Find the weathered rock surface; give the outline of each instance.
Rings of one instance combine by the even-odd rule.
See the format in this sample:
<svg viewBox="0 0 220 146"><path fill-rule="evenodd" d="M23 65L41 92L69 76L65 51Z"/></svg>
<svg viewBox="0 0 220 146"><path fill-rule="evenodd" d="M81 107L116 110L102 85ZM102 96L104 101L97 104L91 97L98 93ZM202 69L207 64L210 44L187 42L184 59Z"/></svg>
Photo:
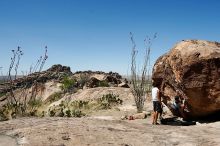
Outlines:
<svg viewBox="0 0 220 146"><path fill-rule="evenodd" d="M63 98L58 101L55 102L50 105L50 107L56 105L56 106L60 104L62 101L66 101L83 100L83 101L94 100L100 98L104 95L109 94L119 95L122 100L123 98L123 101L130 100L128 99L133 99L133 96L131 92L130 88L114 87L99 87L95 88L92 88L80 90L76 93L64 96Z"/></svg>
<svg viewBox="0 0 220 146"><path fill-rule="evenodd" d="M110 87L117 87L119 89L126 87L124 86L118 87L120 83L127 81L121 77L118 73L114 73L112 72L106 73L99 71L85 71L73 73L71 72L70 67L59 65L54 65L46 71L40 72L36 72L31 74L11 81L12 82L7 82L0 84L0 112L4 110L4 105L8 104L8 100L11 96L19 102L17 103L24 103L32 99L36 99L46 104L49 102L53 102L60 99L66 99L64 95L67 94L73 95L75 98L75 94L82 93L79 91L85 91L86 94L87 89L93 88L91 95L93 92L95 97L101 89L101 92L106 93L103 90L104 88L99 89L98 87L107 87L111 92L112 88ZM64 80L72 80L70 89L63 90L62 86L64 85ZM13 97L8 91L13 91ZM89 95L87 97L93 98ZM120 92L120 94L124 94Z"/></svg>
<svg viewBox="0 0 220 146"><path fill-rule="evenodd" d="M97 146L107 146L111 145L118 146L166 146L164 145L173 146L218 146L220 142L219 136L220 134L220 122L204 124L200 124L193 126L178 126L162 125L152 126L151 121L151 117L141 120L142 119L132 120L119 120L121 116L118 111L111 114L114 117L107 116L103 113L93 117L75 118L52 117L42 118L31 117L27 118L19 118L8 121L0 122L0 132L3 136L7 135L11 137L10 139L0 136L0 143L3 146L9 146L9 143L14 141L18 143L13 146L21 145L30 146L82 146L88 145ZM68 140L64 140L65 136ZM108 110L107 114L110 114Z"/></svg>
<svg viewBox="0 0 220 146"><path fill-rule="evenodd" d="M185 114L190 118L196 118L206 116L216 112L220 112L220 43L198 40L184 40L179 43L172 49L166 54L160 57L156 62L153 69L152 79L160 84L161 93L164 101L167 105L173 101L174 97L177 93L177 90L179 90L179 96L186 101L185 103L190 111Z"/></svg>
<svg viewBox="0 0 220 146"><path fill-rule="evenodd" d="M122 78L122 76L117 73L113 72L106 73L101 71L78 71L74 73L73 76L78 81L79 85L79 86L83 86L85 88L105 87L115 87L120 86L118 85L122 83L126 83L127 80ZM121 86L119 87L123 87L127 88L126 86Z"/></svg>
<svg viewBox="0 0 220 146"><path fill-rule="evenodd" d="M12 86L12 89L25 88L30 88L36 82L41 83L45 83L51 80L60 80L66 75L71 75L72 73L69 67L63 66L59 64L57 65L53 65L52 67L45 71L40 72L36 72L20 78L13 80L12 84L11 84L8 82L0 84L0 93L4 93L9 91L10 87L11 86Z"/></svg>
<svg viewBox="0 0 220 146"><path fill-rule="evenodd" d="M53 65L52 67L45 71L40 72L36 72L23 77L18 78L14 80L13 80L12 84L8 82L2 83L0 85L0 93L4 93L8 92L11 88L15 90L15 89L22 88L29 88L34 85L35 82L40 83L45 83L52 80L61 81L65 75L76 79L78 83L77 85L80 86L81 82L85 82L82 84L86 84L87 87L92 88L102 86L107 86L108 82L110 86L118 86L118 84L122 83L122 76L117 73L111 72L107 73L99 71L80 71L73 73L71 72L70 67L64 66L57 64L58 65ZM105 80L106 85L103 85L103 84Z"/></svg>

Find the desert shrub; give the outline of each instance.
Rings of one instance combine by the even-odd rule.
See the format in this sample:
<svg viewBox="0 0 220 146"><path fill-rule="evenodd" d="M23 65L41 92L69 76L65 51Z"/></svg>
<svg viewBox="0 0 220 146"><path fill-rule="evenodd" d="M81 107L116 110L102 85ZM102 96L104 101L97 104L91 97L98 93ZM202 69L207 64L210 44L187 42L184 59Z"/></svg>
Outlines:
<svg viewBox="0 0 220 146"><path fill-rule="evenodd" d="M61 104L60 102L59 107L65 108L69 106L69 102L65 101L61 101Z"/></svg>
<svg viewBox="0 0 220 146"><path fill-rule="evenodd" d="M7 94L5 93L0 93L0 97L5 96Z"/></svg>
<svg viewBox="0 0 220 146"><path fill-rule="evenodd" d="M56 113L54 110L49 110L49 115L50 117L54 117Z"/></svg>
<svg viewBox="0 0 220 146"><path fill-rule="evenodd" d="M62 93L60 92L56 92L54 93L48 97L49 98L45 101L51 103L57 101L62 98Z"/></svg>
<svg viewBox="0 0 220 146"><path fill-rule="evenodd" d="M71 110L69 109L65 111L65 115L68 117L71 117Z"/></svg>
<svg viewBox="0 0 220 146"><path fill-rule="evenodd" d="M42 106L43 103L41 99L33 99L29 101L28 104L29 113L27 111L27 114L29 114L32 116L36 116L37 112L37 109L41 106Z"/></svg>
<svg viewBox="0 0 220 146"><path fill-rule="evenodd" d="M71 102L67 101L61 101L61 102L58 106L54 106L50 107L49 112L49 116L55 116L64 117L62 116L69 117L82 117L87 115L85 114L95 110L104 109L110 109L114 106L120 104L122 104L123 101L119 98L119 96L112 93L110 93L105 95L104 95L100 98L96 100L86 100L88 101L80 100L75 100Z"/></svg>
<svg viewBox="0 0 220 146"><path fill-rule="evenodd" d="M86 114L82 112L82 111L78 109L74 109L73 111L72 109L72 116L74 117L78 117L79 118L85 116Z"/></svg>
<svg viewBox="0 0 220 146"><path fill-rule="evenodd" d="M8 103L4 105L0 111L1 114L2 112L2 116L7 120L14 118L18 116L37 116L38 108L42 105L42 101L40 100L38 100L34 99L36 100L31 100L27 103L27 107L28 108L24 109L24 105L21 103Z"/></svg>
<svg viewBox="0 0 220 146"><path fill-rule="evenodd" d="M8 104L3 105L1 109L0 110L0 114L1 112L0 116L3 118L0 120L8 120L12 119L15 115L16 111L15 113L17 106L17 105L10 103L6 103Z"/></svg>
<svg viewBox="0 0 220 146"><path fill-rule="evenodd" d="M29 108L33 108L40 107L42 104L42 100L40 99L33 99L35 100L30 100L28 103L28 105L31 107Z"/></svg>
<svg viewBox="0 0 220 146"><path fill-rule="evenodd" d="M109 87L109 85L107 81L103 80L104 81L99 81L97 86L100 87Z"/></svg>
<svg viewBox="0 0 220 146"><path fill-rule="evenodd" d="M46 113L44 112L46 111L42 111L40 117L44 117Z"/></svg>
<svg viewBox="0 0 220 146"><path fill-rule="evenodd" d="M53 106L49 108L49 112L48 113L50 117L58 116L59 117L64 117L65 113L64 112L64 108L60 106Z"/></svg>
<svg viewBox="0 0 220 146"><path fill-rule="evenodd" d="M49 116L54 117L52 116L65 117L63 116L68 117L81 117L86 115L83 111L83 109L87 107L88 103L88 101L83 101L79 100L81 101L66 102L68 101L61 101L61 102L58 106L54 106L50 107L49 112Z"/></svg>
<svg viewBox="0 0 220 146"><path fill-rule="evenodd" d="M37 100L36 98L38 90L39 90L37 82L40 76L36 79L32 79L32 81L28 82L25 83L25 85L21 85L25 88L20 88L21 90L21 94L16 94L16 88L14 88L14 82L13 80L17 79L18 69L20 62L22 55L23 57L23 52L19 46L17 47L19 48L11 50L12 52L11 60L8 73L6 87L8 88L7 99L7 104L2 107L2 112L6 117L6 119L12 118L16 116L20 116L35 115L37 111L37 108L42 105L40 100ZM48 57L47 52L47 47L45 47L45 51L44 56L41 56L34 67L34 69L31 65L30 71L28 74L38 71L39 73L42 69ZM31 97L27 98L29 93L29 89L32 85L33 87L31 93ZM1 93L0 97L5 95L7 94ZM12 77L12 73L13 69L15 72L13 76ZM26 79L28 78L24 76L25 80ZM35 82L36 80L36 84L34 84ZM39 71L38 69L39 66Z"/></svg>
<svg viewBox="0 0 220 146"><path fill-rule="evenodd" d="M71 107L75 108L76 109L83 109L81 108L86 109L88 107L89 101L76 100L76 101L71 102Z"/></svg>
<svg viewBox="0 0 220 146"><path fill-rule="evenodd" d="M108 109L113 108L111 107L119 104L122 104L123 101L119 98L119 95L116 95L112 93L111 93L104 95L100 98L98 100L98 104L100 105L101 109Z"/></svg>
<svg viewBox="0 0 220 146"><path fill-rule="evenodd" d="M80 77L78 81L80 87L83 88L83 87L89 80L89 75L85 74L80 74Z"/></svg>
<svg viewBox="0 0 220 146"><path fill-rule="evenodd" d="M76 81L72 79L67 76L65 76L62 81L61 84L62 82L61 89L65 92L69 92L73 91L74 88L76 84Z"/></svg>
<svg viewBox="0 0 220 146"><path fill-rule="evenodd" d="M82 117L86 115L82 110L78 109L67 109L66 111L65 109L65 113L64 116L69 117L78 117L78 118Z"/></svg>

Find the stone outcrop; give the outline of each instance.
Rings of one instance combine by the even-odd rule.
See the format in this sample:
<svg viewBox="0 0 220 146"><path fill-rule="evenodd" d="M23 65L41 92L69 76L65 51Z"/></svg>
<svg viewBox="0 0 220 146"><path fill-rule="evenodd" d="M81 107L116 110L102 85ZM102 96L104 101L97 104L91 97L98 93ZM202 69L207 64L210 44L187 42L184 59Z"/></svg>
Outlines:
<svg viewBox="0 0 220 146"><path fill-rule="evenodd" d="M70 67L66 66L63 66L59 64L55 64L57 65L53 65L52 67L47 70L47 72L63 72L71 74L71 72Z"/></svg>
<svg viewBox="0 0 220 146"><path fill-rule="evenodd" d="M4 93L8 92L11 88L14 90L20 88L28 88L32 87L34 83L43 83L43 84L51 80L54 80L59 82L62 81L63 77L68 76L74 79L76 79L77 83L76 86L77 88L86 85L86 87L90 88L101 87L107 87L111 86L112 87L116 87L123 82L122 76L117 73L113 72L106 73L101 71L80 71L73 73L71 72L70 67L64 66L57 64L58 65L53 65L52 67L45 71L40 72L36 72L23 77L18 78L12 81L12 83L8 82L7 82L0 84L0 93ZM125 85L121 86L119 87L128 87Z"/></svg>
<svg viewBox="0 0 220 146"><path fill-rule="evenodd" d="M168 105L173 102L174 96L178 94L182 99L185 99L185 104L189 111L185 113L188 118L195 118L207 116L220 111L220 43L216 42L203 41L199 40L184 40L179 43L172 49L166 54L160 57L156 62L153 69L152 79L160 85L161 92L165 104Z"/></svg>
<svg viewBox="0 0 220 146"><path fill-rule="evenodd" d="M118 87L130 88L128 84L124 82L123 82L119 84L118 83Z"/></svg>
<svg viewBox="0 0 220 146"><path fill-rule="evenodd" d="M86 82L86 87L93 88L98 87L98 86L100 82L100 80L96 79L98 78L92 77L87 81L89 82Z"/></svg>
<svg viewBox="0 0 220 146"><path fill-rule="evenodd" d="M72 72L70 71L70 67L63 66L59 64L57 65L53 65L52 67L45 71L40 72L36 72L23 77L18 78L12 81L12 84L11 84L8 82L0 84L0 93L4 93L9 91L10 87L13 89L21 88L26 87L24 88L29 88L36 82L40 83L44 83L51 80L61 80L64 76L68 75L72 75Z"/></svg>
<svg viewBox="0 0 220 146"><path fill-rule="evenodd" d="M92 71L88 70L90 71L78 71L74 73L73 72L73 77L75 77L78 82L79 80L79 85L83 84L80 82L86 82L85 84L86 88L104 87L118 87L116 86L128 88L127 81L127 80L122 78L122 76L117 73L113 72L106 73L101 71ZM120 84L123 86L119 86ZM125 84L122 84L123 83Z"/></svg>

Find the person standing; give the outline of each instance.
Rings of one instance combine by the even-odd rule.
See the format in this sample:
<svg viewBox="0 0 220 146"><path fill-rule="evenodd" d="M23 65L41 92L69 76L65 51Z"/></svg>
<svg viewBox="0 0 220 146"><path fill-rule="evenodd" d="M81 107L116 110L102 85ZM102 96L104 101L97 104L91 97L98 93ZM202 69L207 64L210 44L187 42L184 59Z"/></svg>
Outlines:
<svg viewBox="0 0 220 146"><path fill-rule="evenodd" d="M162 114L162 109L161 104L162 106L161 101L160 92L158 87L159 85L155 82L153 82L152 94L153 110L153 119L152 124L154 125L158 124L157 122L158 116L161 112Z"/></svg>

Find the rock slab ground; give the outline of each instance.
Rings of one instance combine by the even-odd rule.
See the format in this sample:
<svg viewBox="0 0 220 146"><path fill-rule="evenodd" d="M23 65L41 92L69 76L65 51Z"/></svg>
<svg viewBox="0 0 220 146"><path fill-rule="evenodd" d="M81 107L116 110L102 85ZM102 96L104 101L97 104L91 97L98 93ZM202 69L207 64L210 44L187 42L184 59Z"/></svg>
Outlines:
<svg viewBox="0 0 220 146"><path fill-rule="evenodd" d="M183 126L161 125L151 125L151 118L144 119L140 120L122 120L115 118L109 118L109 116L105 119L103 115L100 119L96 117L74 118L60 118L56 117L50 118L27 118L15 119L10 121L0 122L0 131L1 135L0 140L0 144L4 144L4 142L9 141L9 138L17 141L17 145L28 146L71 146L75 145L80 146L86 146L90 145L95 146L147 146L145 145L154 146L199 146L216 146L220 145L220 122L198 124L194 126ZM6 135L11 137L4 138ZM10 138L13 137L14 139Z"/></svg>

